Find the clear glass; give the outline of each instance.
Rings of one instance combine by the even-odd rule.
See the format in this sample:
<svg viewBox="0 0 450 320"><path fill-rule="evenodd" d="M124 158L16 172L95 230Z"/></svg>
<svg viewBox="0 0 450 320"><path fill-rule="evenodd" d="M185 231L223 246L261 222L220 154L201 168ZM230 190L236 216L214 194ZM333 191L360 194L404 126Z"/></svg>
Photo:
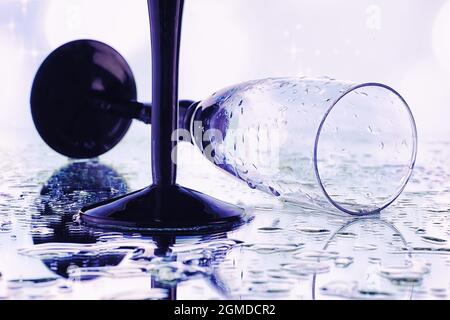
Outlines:
<svg viewBox="0 0 450 320"><path fill-rule="evenodd" d="M355 84L327 78L312 79L306 78L272 78L247 82L224 89L199 103L192 118L191 129L196 144L213 163L245 182L251 187L270 193L287 201L308 207L315 206L330 211L342 211L356 216L378 212L388 206L400 195L411 175L417 152L417 133L413 116L406 102L396 91L385 85L376 83Z"/></svg>

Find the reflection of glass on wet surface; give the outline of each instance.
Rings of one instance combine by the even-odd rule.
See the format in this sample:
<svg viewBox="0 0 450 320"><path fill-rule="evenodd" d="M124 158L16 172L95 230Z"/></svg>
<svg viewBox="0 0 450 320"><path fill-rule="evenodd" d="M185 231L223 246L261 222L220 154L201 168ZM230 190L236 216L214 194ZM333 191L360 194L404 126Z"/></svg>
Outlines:
<svg viewBox="0 0 450 320"><path fill-rule="evenodd" d="M140 169L149 170L148 140L131 137L122 145L96 162L79 162L71 163L39 144L12 148L2 148L0 155L0 252L3 258L0 262L0 298L51 299L170 299L251 298L274 299L404 299L447 298L450 282L450 248L448 244L450 233L450 168L448 164L450 145L443 143L423 143L419 160L412 180L398 200L378 217L359 220L343 215L333 215L281 202L218 171L191 146L181 146L180 182L222 199L247 205L253 210L256 217L251 223L229 233L173 239L149 237L88 229L73 222L72 216L80 206L145 186L149 172L140 173Z"/></svg>

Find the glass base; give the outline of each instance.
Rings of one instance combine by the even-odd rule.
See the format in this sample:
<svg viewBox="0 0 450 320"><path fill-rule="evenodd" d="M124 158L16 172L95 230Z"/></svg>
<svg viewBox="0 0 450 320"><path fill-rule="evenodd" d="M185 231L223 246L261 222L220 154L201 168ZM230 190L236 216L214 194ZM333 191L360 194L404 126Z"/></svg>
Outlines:
<svg viewBox="0 0 450 320"><path fill-rule="evenodd" d="M225 202L191 189L179 186L162 187L154 185L148 187L120 197L112 199L82 208L80 212L81 221L90 226L106 229L118 229L128 231L135 231L151 233L167 233L186 234L219 232L232 230L249 221L252 217L246 213L243 208Z"/></svg>

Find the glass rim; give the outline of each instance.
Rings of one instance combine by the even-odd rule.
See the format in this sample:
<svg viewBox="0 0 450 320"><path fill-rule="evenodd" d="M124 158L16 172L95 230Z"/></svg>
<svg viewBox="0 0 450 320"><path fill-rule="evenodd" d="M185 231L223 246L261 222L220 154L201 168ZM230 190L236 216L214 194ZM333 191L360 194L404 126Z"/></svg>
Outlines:
<svg viewBox="0 0 450 320"><path fill-rule="evenodd" d="M395 201L405 188L412 175L417 156L417 150L418 140L416 123L410 107L403 97L395 90L389 86L381 83L373 82L368 82L366 83L356 84L347 89L334 100L323 116L317 131L314 146L314 150L313 159L315 175L319 185L327 200L335 207L339 210L354 216L360 216L378 213L386 208ZM412 133L413 147L409 164L409 169L401 186L397 190L381 207L368 211L355 211L345 208L337 202L328 194L320 176L320 172L318 166L318 146L323 126L326 121L328 116L336 105L346 96L350 93L362 87L380 87L393 93L403 103L410 121L410 125Z"/></svg>

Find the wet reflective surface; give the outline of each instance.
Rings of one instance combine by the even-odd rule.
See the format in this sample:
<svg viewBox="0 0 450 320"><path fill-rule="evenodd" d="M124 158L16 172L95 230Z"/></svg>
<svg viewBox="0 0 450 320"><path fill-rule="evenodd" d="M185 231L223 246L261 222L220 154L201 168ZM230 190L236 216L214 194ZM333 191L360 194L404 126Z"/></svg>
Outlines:
<svg viewBox="0 0 450 320"><path fill-rule="evenodd" d="M253 221L232 232L190 237L157 236L103 231L83 226L73 219L79 208L87 204L135 190L148 184L149 156L148 139L130 135L119 148L99 159L85 162L72 162L56 154L41 143L1 145L0 153L0 299L295 299L448 299L450 287L450 166L448 162L450 147L449 143L423 142L420 147L418 162L412 179L404 192L394 204L375 217L356 219L349 216L331 214L283 203L219 171L191 146L187 144L180 146L180 183L224 200L246 206L255 216Z"/></svg>

